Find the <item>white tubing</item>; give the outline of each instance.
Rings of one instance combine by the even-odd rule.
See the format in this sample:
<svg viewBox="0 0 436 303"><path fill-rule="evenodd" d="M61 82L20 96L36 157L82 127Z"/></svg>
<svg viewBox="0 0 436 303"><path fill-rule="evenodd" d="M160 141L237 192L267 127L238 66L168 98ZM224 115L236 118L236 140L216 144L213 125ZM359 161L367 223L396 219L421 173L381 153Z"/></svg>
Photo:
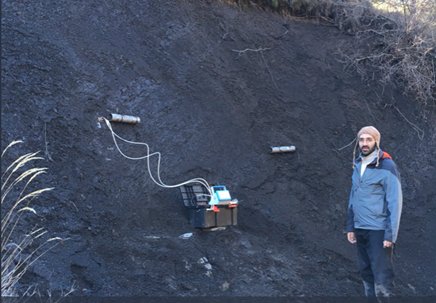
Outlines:
<svg viewBox="0 0 436 303"><path fill-rule="evenodd" d="M196 183L200 184L205 187L208 191L210 195L204 194L202 195L212 197L212 191L210 186L206 180L202 178L195 178L178 184L172 185L165 184L161 179L160 175L161 153L157 152L150 154L150 149L148 144L143 142L137 142L124 139L113 131L110 121L103 117L106 124L111 132L112 137L116 147L120 154L124 157L131 160L138 160L147 159L147 167L150 177L154 183L161 187L166 188L174 188L182 186L188 184L192 183ZM146 146L147 152L145 156L137 157L132 157L128 156L122 152L118 145L116 138L117 138L125 142L130 144L141 145ZM150 167L150 157L157 155L158 157L157 173L157 177L158 181L153 177Z"/></svg>

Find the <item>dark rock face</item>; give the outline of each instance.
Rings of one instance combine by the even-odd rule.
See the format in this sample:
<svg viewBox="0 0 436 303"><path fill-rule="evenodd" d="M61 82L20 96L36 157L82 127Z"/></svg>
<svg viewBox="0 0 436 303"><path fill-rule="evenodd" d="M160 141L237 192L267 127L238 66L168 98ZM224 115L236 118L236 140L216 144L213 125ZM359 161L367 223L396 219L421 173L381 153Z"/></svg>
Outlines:
<svg viewBox="0 0 436 303"><path fill-rule="evenodd" d="M26 151L42 150L49 171L43 183L57 189L35 202L43 225L54 235L71 238L38 261L23 279L23 285L36 283L55 292L68 289L74 281L78 287L76 294L97 296L172 295L288 296L297 295L361 295L362 291L355 263L355 251L342 234L351 176L352 146L338 151L353 139L359 127L373 124L382 132L382 147L394 157L402 174L405 201L397 251L395 258L398 293L405 295L435 295L436 208L435 171L435 121L434 110L422 120L417 104L391 87L365 86L355 74L346 71L335 58L340 43L350 44L352 39L333 28L305 21L289 20L272 13L255 9L240 9L216 1L2 1L2 146L17 138L25 139ZM145 161L136 162L125 159L115 150L109 131L97 118L114 112L139 116L143 122L134 126L123 124L114 125L114 130L127 139L150 143L152 151L162 152L162 177L165 183L173 184L195 177L205 177L209 182L225 184L240 201L239 226L213 232L195 230L189 224L177 190L162 189L153 184L147 174ZM293 154L270 155L269 146L296 144L297 152ZM121 145L127 153L138 156L146 152L141 148ZM423 141L409 122L425 132ZM178 236L193 231L193 237L184 240Z"/></svg>

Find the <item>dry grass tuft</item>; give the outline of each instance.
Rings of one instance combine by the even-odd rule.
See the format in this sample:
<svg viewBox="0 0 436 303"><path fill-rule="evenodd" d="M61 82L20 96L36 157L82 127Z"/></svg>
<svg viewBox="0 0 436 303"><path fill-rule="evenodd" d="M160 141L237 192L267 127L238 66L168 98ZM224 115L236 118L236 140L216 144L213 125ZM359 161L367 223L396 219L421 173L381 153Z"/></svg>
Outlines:
<svg viewBox="0 0 436 303"><path fill-rule="evenodd" d="M29 267L48 251L60 243L63 239L57 237L46 239L47 231L43 228L34 228L28 231L23 234L19 232L17 227L26 220L26 215L37 214L36 210L30 205L33 200L42 194L51 190L54 188L45 188L34 190L29 190L31 184L35 179L46 171L46 168L36 168L32 167L24 169L35 161L43 158L37 156L38 153L29 153L19 157L8 166L2 174L1 179L1 208L2 212L1 219L1 296L17 296L16 289L17 284ZM17 144L22 143L22 141L13 141L3 151L1 157L2 163L7 150Z"/></svg>

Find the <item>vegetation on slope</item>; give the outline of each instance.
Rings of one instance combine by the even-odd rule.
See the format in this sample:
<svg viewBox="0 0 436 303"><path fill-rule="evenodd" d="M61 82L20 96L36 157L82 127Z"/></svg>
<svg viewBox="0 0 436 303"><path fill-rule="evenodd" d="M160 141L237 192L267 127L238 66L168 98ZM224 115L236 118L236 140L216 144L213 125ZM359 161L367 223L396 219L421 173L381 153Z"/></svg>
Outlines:
<svg viewBox="0 0 436 303"><path fill-rule="evenodd" d="M342 30L356 37L356 44L351 47L341 48L341 55L343 63L356 70L367 80L380 80L383 84L394 83L404 88L404 92L413 94L423 105L435 105L436 97L436 2L431 0L273 0L235 0L239 5L254 4L263 7L270 7L286 15L305 17L310 18L315 17L332 23Z"/></svg>

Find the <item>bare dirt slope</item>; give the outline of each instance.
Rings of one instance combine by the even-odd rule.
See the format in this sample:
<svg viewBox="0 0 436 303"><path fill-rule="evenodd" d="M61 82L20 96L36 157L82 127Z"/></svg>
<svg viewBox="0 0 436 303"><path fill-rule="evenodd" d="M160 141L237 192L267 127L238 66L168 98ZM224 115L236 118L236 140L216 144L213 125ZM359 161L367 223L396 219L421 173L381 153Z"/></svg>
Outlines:
<svg viewBox="0 0 436 303"><path fill-rule="evenodd" d="M394 157L402 173L405 202L397 252L395 257L398 293L405 295L435 295L436 201L435 176L435 114L431 110L423 120L422 110L410 96L403 96L393 87L380 88L376 82L368 86L354 73L345 71L336 58L339 45L351 45L352 37L340 33L336 28L314 22L285 18L271 12L253 8L242 9L217 1L2 1L2 146L17 138L25 139L25 146L12 152L11 158L19 152L41 150L47 160L42 164L50 168L42 184L57 189L35 202L40 225L46 226L52 235L72 238L35 263L23 281L23 285L38 283L40 288L61 291L77 283L76 295L110 296L157 295L361 295L361 287L355 264L355 253L342 234L351 174L352 146L339 150L350 142L359 128L370 123L382 132L382 147ZM163 155L162 178L167 183L176 183L194 177L204 177L212 183L225 184L240 201L239 225L223 231L207 232L193 229L186 218L178 190L164 190L154 185L146 174L146 163L123 159L115 149L107 127L96 119L112 112L138 115L143 121L136 126L114 125L115 130L126 138L145 142ZM270 155L269 146L291 144L297 147L296 154ZM132 154L141 155L145 151L122 146ZM194 232L190 239L179 239L180 234ZM412 124L425 132L422 141Z"/></svg>

